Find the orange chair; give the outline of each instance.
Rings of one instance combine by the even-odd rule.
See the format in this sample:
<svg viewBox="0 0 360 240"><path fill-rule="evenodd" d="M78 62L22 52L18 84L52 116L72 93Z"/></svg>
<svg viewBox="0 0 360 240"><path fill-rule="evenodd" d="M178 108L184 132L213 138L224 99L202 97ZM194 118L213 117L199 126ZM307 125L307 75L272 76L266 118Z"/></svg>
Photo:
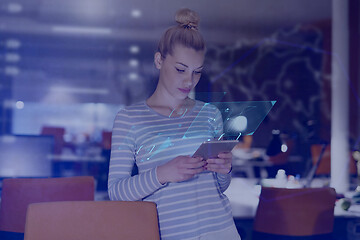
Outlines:
<svg viewBox="0 0 360 240"><path fill-rule="evenodd" d="M108 150L112 149L111 148L111 142L112 132L110 131L103 131L102 134L102 141L101 145L103 149Z"/></svg>
<svg viewBox="0 0 360 240"><path fill-rule="evenodd" d="M52 178L34 178L4 179L3 184L0 214L0 231L24 233L25 226L26 212L28 205L32 203L42 202L59 201L91 200L94 200L94 178L89 176L82 177Z"/></svg>
<svg viewBox="0 0 360 240"><path fill-rule="evenodd" d="M62 240L66 239L87 240L116 240L120 239L143 240L159 240L159 233L157 212L155 203L150 202L100 201L74 201L72 202L55 202L31 204L28 209L26 221L25 236L25 240Z"/></svg>
<svg viewBox="0 0 360 240"><path fill-rule="evenodd" d="M331 150L330 145L327 145L324 151L319 164L315 173L317 175L330 175L331 169ZM313 165L315 165L319 159L323 146L324 145L319 144L315 144L311 146L311 152ZM357 174L356 164L354 159L349 152L349 156L351 160L349 167L350 174L355 175Z"/></svg>
<svg viewBox="0 0 360 240"><path fill-rule="evenodd" d="M278 165L283 165L288 163L288 160L291 153L295 145L294 140L290 139L286 140L287 151L278 153L278 154L273 156L269 156L269 162L273 163L275 166Z"/></svg>
<svg viewBox="0 0 360 240"><path fill-rule="evenodd" d="M276 188L262 187L259 203L254 221L254 239L291 239L291 237L302 237L331 235L333 230L334 218L334 209L336 198L336 191L332 188L312 188L294 189Z"/></svg>
<svg viewBox="0 0 360 240"><path fill-rule="evenodd" d="M55 137L54 138L54 153L57 154L61 154L62 150L64 146L64 140L65 128L60 127L56 127L44 126L41 131L41 135L46 135Z"/></svg>

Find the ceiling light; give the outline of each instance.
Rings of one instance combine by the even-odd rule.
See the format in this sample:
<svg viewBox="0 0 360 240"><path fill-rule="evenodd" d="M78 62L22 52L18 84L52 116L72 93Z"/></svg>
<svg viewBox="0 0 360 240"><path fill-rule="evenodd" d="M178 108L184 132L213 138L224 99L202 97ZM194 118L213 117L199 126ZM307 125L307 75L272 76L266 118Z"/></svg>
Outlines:
<svg viewBox="0 0 360 240"><path fill-rule="evenodd" d="M5 73L6 75L15 76L19 74L20 72L19 68L11 66L7 66L6 68L5 66Z"/></svg>
<svg viewBox="0 0 360 240"><path fill-rule="evenodd" d="M8 12L13 13L18 13L22 11L23 9L22 5L18 3L9 3L7 7Z"/></svg>
<svg viewBox="0 0 360 240"><path fill-rule="evenodd" d="M20 61L21 58L19 54L13 53L8 53L6 54L5 55L5 61L8 62L14 62L12 63Z"/></svg>
<svg viewBox="0 0 360 240"><path fill-rule="evenodd" d="M136 45L132 45L132 47L131 45L129 49L132 54L136 54L140 52L140 47Z"/></svg>
<svg viewBox="0 0 360 240"><path fill-rule="evenodd" d="M8 39L5 44L7 48L13 49L17 49L21 47L21 42L19 40L15 39Z"/></svg>
<svg viewBox="0 0 360 240"><path fill-rule="evenodd" d="M109 93L108 89L99 89L91 88L73 87L57 86L53 86L52 88L51 86L51 91L58 92L74 93L81 94L91 94L106 95Z"/></svg>
<svg viewBox="0 0 360 240"><path fill-rule="evenodd" d="M103 35L107 35L112 33L112 30L108 28L104 28L88 27L67 26L53 26L52 29L53 32L65 33L72 34L90 34Z"/></svg>
<svg viewBox="0 0 360 240"><path fill-rule="evenodd" d="M132 59L129 61L129 65L132 67L138 67L139 63L140 62L136 59Z"/></svg>
<svg viewBox="0 0 360 240"><path fill-rule="evenodd" d="M142 13L139 9L133 9L131 12L131 16L134 18L138 18L141 17Z"/></svg>
<svg viewBox="0 0 360 240"><path fill-rule="evenodd" d="M136 73L130 73L128 76L130 80L137 80L138 78L138 74Z"/></svg>
<svg viewBox="0 0 360 240"><path fill-rule="evenodd" d="M22 101L17 101L15 104L16 108L19 109L23 109L24 107L24 102Z"/></svg>

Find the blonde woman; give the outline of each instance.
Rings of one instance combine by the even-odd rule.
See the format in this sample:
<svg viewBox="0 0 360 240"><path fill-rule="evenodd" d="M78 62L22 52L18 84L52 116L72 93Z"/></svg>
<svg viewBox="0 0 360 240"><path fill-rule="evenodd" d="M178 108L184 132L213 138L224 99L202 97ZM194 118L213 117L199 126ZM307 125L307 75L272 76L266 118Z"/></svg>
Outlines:
<svg viewBox="0 0 360 240"><path fill-rule="evenodd" d="M109 195L111 200L133 201L151 201L157 204L161 239L167 240L176 239L222 239L231 240L240 239L233 221L230 204L227 198L223 193L230 184L231 176L231 153L223 153L214 159L205 159L190 157L203 142L220 136L222 132L222 119L219 110L213 105L191 99L187 96L199 81L202 72L205 52L205 42L198 29L199 16L194 11L187 9L181 9L176 14L177 25L169 28L161 38L154 59L155 65L159 72L159 79L157 87L152 96L145 101L132 105L123 109L118 113L114 122L108 188ZM134 162L140 171L137 175L131 176L132 169Z"/></svg>

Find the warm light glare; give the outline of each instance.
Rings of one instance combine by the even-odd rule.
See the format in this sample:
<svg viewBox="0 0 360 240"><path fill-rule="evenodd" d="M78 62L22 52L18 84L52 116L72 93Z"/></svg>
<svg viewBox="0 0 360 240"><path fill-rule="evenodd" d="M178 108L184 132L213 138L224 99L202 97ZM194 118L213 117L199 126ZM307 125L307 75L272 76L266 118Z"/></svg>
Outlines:
<svg viewBox="0 0 360 240"><path fill-rule="evenodd" d="M112 30L108 28L103 28L89 27L85 27L67 26L53 26L52 29L53 32L63 33L72 34L88 34L103 35L107 35L112 33Z"/></svg>
<svg viewBox="0 0 360 240"><path fill-rule="evenodd" d="M132 59L129 61L129 65L132 67L138 67L139 63L140 62L136 59Z"/></svg>
<svg viewBox="0 0 360 240"><path fill-rule="evenodd" d="M5 66L5 73L6 75L15 76L19 74L20 72L19 68L11 66L7 66L6 68Z"/></svg>
<svg viewBox="0 0 360 240"><path fill-rule="evenodd" d="M5 61L10 62L19 62L21 58L19 54L13 53L9 53L5 54Z"/></svg>
<svg viewBox="0 0 360 240"><path fill-rule="evenodd" d="M287 153L288 148L289 147L285 144L282 144L281 147L281 151L285 153L286 151Z"/></svg>
<svg viewBox="0 0 360 240"><path fill-rule="evenodd" d="M8 39L6 42L6 47L10 49L17 49L21 47L21 42L19 40L15 39Z"/></svg>
<svg viewBox="0 0 360 240"><path fill-rule="evenodd" d="M132 45L129 50L131 50L129 51L133 54L136 54L140 52L140 50L139 46L135 45Z"/></svg>
<svg viewBox="0 0 360 240"><path fill-rule="evenodd" d="M231 119L229 122L228 130L236 132L244 132L242 131L246 130L248 123L247 118L244 116L238 116L236 117Z"/></svg>
<svg viewBox="0 0 360 240"><path fill-rule="evenodd" d="M136 73L130 73L128 77L129 77L130 80L134 80L138 79L138 74Z"/></svg>
<svg viewBox="0 0 360 240"><path fill-rule="evenodd" d="M133 9L131 12L131 16L134 18L138 18L141 17L142 13L139 9Z"/></svg>
<svg viewBox="0 0 360 240"><path fill-rule="evenodd" d="M23 109L24 107L24 102L22 101L17 101L15 105L17 109Z"/></svg>
<svg viewBox="0 0 360 240"><path fill-rule="evenodd" d="M22 5L18 3L9 3L7 7L8 12L13 13L18 13L22 11L23 9Z"/></svg>
<svg viewBox="0 0 360 240"><path fill-rule="evenodd" d="M105 95L109 94L109 93L108 89L102 88L93 88L75 87L57 86L52 86L51 89L51 91L56 92L71 93L76 94L90 94Z"/></svg>

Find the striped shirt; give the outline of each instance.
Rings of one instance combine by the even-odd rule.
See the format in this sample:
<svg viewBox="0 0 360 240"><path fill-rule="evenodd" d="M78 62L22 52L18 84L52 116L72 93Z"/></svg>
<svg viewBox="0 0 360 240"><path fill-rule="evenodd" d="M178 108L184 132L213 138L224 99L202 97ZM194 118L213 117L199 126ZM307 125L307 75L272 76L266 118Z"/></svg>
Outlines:
<svg viewBox="0 0 360 240"><path fill-rule="evenodd" d="M157 179L156 167L165 163L180 155L192 155L202 142L220 136L222 132L222 121L221 114L217 108L210 104L196 101L195 106L181 117L168 117L155 112L144 101L122 109L116 116L113 128L110 167L109 172L108 189L110 200L131 201L151 201L157 203L161 239L194 239L212 232L217 232L234 226L230 204L227 198L223 193L229 185L231 178L230 174L221 174L205 171L186 181L174 183L161 184ZM132 169L134 162L138 166L139 174L131 176Z"/></svg>

